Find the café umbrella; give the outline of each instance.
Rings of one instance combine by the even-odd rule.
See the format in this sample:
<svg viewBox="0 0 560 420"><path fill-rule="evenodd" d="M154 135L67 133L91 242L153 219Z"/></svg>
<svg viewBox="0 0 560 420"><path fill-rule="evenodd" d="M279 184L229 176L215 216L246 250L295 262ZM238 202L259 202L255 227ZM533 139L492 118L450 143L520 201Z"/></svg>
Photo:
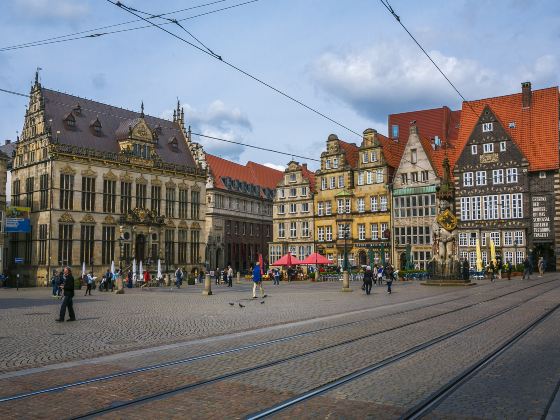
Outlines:
<svg viewBox="0 0 560 420"><path fill-rule="evenodd" d="M137 279L137 269L136 260L134 257L132 264L133 278L133 282L136 283Z"/></svg>
<svg viewBox="0 0 560 420"><path fill-rule="evenodd" d="M482 270L482 263L481 252L480 241L478 238L476 241L476 268L477 272L481 272Z"/></svg>
<svg viewBox="0 0 560 420"><path fill-rule="evenodd" d="M306 258L299 263L299 264L304 265L319 265L321 264L330 265L332 262L324 256L318 253L312 253Z"/></svg>
<svg viewBox="0 0 560 420"><path fill-rule="evenodd" d="M288 252L288 253L275 262L270 265L275 266L290 266L302 264L302 261L301 261L296 258L292 256L290 252Z"/></svg>
<svg viewBox="0 0 560 420"><path fill-rule="evenodd" d="M491 260L493 263L495 267L497 262L496 259L496 255L495 244L493 240L490 240L490 254Z"/></svg>
<svg viewBox="0 0 560 420"><path fill-rule="evenodd" d="M158 280L162 278L161 264L161 260L159 259L158 258L157 269L157 278Z"/></svg>

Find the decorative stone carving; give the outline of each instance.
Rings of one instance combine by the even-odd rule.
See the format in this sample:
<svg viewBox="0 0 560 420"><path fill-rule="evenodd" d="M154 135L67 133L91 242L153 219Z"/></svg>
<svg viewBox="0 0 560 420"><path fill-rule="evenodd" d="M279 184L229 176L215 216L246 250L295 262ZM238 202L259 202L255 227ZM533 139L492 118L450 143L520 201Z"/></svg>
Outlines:
<svg viewBox="0 0 560 420"><path fill-rule="evenodd" d="M137 180L135 180L137 184L147 184L148 182L146 178L145 179L142 175L139 177L135 179Z"/></svg>
<svg viewBox="0 0 560 420"><path fill-rule="evenodd" d="M169 181L165 183L166 188L176 188L176 184L171 180L169 180Z"/></svg>
<svg viewBox="0 0 560 420"><path fill-rule="evenodd" d="M110 169L108 172L103 175L103 177L104 179L112 181L116 181L118 178Z"/></svg>
<svg viewBox="0 0 560 420"><path fill-rule="evenodd" d="M162 184L161 180L157 178L151 180L151 185L156 186L161 186Z"/></svg>
<svg viewBox="0 0 560 420"><path fill-rule="evenodd" d="M199 223L198 222L194 222L191 224L191 228L194 229L201 229L201 227Z"/></svg>
<svg viewBox="0 0 560 420"><path fill-rule="evenodd" d="M184 229L188 228L188 226L185 220L180 220L180 221L178 225L179 228L186 228Z"/></svg>
<svg viewBox="0 0 560 420"><path fill-rule="evenodd" d="M167 219L166 224L166 226L171 227L175 228L173 227L175 227L175 223L170 219Z"/></svg>
<svg viewBox="0 0 560 420"><path fill-rule="evenodd" d="M88 168L82 171L81 174L84 177L96 177L97 175L97 173L90 168L92 167L88 167Z"/></svg>
<svg viewBox="0 0 560 420"><path fill-rule="evenodd" d="M133 180L132 176L126 172L122 175L121 176L121 181L126 182L132 182Z"/></svg>
<svg viewBox="0 0 560 420"><path fill-rule="evenodd" d="M116 224L116 222L115 218L110 215L107 215L103 221L103 224L108 224L112 225Z"/></svg>
<svg viewBox="0 0 560 420"><path fill-rule="evenodd" d="M72 166L67 165L61 169L60 172L61 174L68 175L74 175L76 174L76 170L71 167Z"/></svg>
<svg viewBox="0 0 560 420"><path fill-rule="evenodd" d="M71 214L67 212L63 214L62 214L58 221L61 223L67 223L72 224L75 222Z"/></svg>
<svg viewBox="0 0 560 420"><path fill-rule="evenodd" d="M144 224L145 225L154 225L161 226L165 224L165 218L162 216L158 216L155 211L141 208L135 208L127 213L126 215L121 218L124 222L124 223L136 225Z"/></svg>
<svg viewBox="0 0 560 420"><path fill-rule="evenodd" d="M89 214L85 214L81 221L82 224L94 224L96 223L95 220L92 215L88 213Z"/></svg>

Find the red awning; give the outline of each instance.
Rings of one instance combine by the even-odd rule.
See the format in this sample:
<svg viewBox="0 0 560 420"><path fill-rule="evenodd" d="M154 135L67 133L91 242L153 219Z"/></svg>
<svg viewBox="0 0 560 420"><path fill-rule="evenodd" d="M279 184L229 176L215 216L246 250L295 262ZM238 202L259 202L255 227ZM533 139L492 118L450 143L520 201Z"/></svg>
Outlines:
<svg viewBox="0 0 560 420"><path fill-rule="evenodd" d="M325 264L329 265L333 263L332 261L328 259L324 256L318 253L313 253L303 260L300 264L305 265L312 265Z"/></svg>
<svg viewBox="0 0 560 420"><path fill-rule="evenodd" d="M291 255L291 253L288 253L275 262L270 265L273 266L291 266L295 265L302 264L302 261L299 260Z"/></svg>

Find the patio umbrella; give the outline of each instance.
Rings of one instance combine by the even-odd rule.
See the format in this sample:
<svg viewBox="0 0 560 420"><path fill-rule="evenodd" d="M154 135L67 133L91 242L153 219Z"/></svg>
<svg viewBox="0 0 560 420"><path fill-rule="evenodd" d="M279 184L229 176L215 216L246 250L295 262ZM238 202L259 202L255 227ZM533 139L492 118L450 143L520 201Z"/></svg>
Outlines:
<svg viewBox="0 0 560 420"><path fill-rule="evenodd" d="M141 282L143 279L143 268L142 261L140 261L139 266L139 271Z"/></svg>
<svg viewBox="0 0 560 420"><path fill-rule="evenodd" d="M113 260L111 263L111 273L113 273L114 275L115 271L115 265Z"/></svg>
<svg viewBox="0 0 560 420"><path fill-rule="evenodd" d="M492 263L493 261L494 266L496 266L496 255L495 244L493 240L490 240L490 256Z"/></svg>
<svg viewBox="0 0 560 420"><path fill-rule="evenodd" d="M329 260L324 256L318 253L312 253L306 258L299 263L299 264L304 265L312 265L325 264L330 265L331 261Z"/></svg>
<svg viewBox="0 0 560 420"><path fill-rule="evenodd" d="M482 261L481 254L480 241L478 238L476 241L476 266L477 272L481 272L482 270Z"/></svg>
<svg viewBox="0 0 560 420"><path fill-rule="evenodd" d="M132 265L133 277L133 283L136 283L137 277L137 270L136 259L133 259Z"/></svg>
<svg viewBox="0 0 560 420"><path fill-rule="evenodd" d="M282 257L274 263L270 265L275 266L290 266L297 265L302 263L303 262L294 257L292 257L291 253L288 253Z"/></svg>
<svg viewBox="0 0 560 420"><path fill-rule="evenodd" d="M157 278L160 279L162 278L161 265L161 261L162 260L158 259L157 268Z"/></svg>

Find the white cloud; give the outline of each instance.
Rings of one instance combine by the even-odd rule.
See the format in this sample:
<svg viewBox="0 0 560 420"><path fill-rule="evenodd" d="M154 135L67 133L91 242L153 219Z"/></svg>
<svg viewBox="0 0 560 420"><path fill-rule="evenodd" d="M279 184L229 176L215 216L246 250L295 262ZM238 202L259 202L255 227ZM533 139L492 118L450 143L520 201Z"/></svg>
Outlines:
<svg viewBox="0 0 560 420"><path fill-rule="evenodd" d="M240 156L246 148L244 146L203 137L199 137L198 139L192 139L202 144L206 152L220 157L238 162ZM200 131L203 135L232 141L243 142L243 140L238 134L231 131L227 131L215 130L210 128Z"/></svg>
<svg viewBox="0 0 560 420"><path fill-rule="evenodd" d="M410 111L416 109L446 105L453 108L460 107L461 99L432 64L417 48L394 42L382 42L365 50L343 53L326 52L312 63L311 69L312 75L318 87L336 99L349 104L360 114L379 121L384 121L390 113ZM530 68L507 69L503 72L485 66L475 60L445 55L438 51L430 51L429 54L467 99L477 99L516 92L520 90L520 83L525 80L546 84L557 83L555 71L558 67L557 58L550 55L539 57Z"/></svg>
<svg viewBox="0 0 560 420"><path fill-rule="evenodd" d="M283 172L286 168L286 167L282 165L278 165L273 163L263 163L263 167L264 166L281 171Z"/></svg>
<svg viewBox="0 0 560 420"><path fill-rule="evenodd" d="M29 18L47 18L70 19L82 18L90 13L90 9L89 4L83 0L78 1L74 0L15 0L13 6L16 12Z"/></svg>

